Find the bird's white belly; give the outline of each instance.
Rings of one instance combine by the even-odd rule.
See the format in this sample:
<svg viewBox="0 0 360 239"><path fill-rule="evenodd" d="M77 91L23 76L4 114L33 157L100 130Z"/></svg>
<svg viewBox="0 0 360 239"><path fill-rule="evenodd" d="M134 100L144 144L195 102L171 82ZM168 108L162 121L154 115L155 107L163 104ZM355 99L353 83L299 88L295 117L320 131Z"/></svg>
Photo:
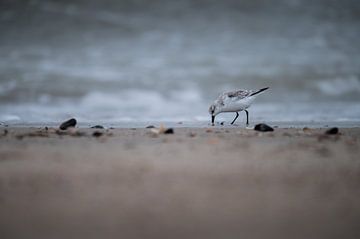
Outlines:
<svg viewBox="0 0 360 239"><path fill-rule="evenodd" d="M226 102L222 109L223 112L236 112L241 111L246 109L250 106L253 101L255 97L248 97L250 98L246 98L236 101L230 101Z"/></svg>

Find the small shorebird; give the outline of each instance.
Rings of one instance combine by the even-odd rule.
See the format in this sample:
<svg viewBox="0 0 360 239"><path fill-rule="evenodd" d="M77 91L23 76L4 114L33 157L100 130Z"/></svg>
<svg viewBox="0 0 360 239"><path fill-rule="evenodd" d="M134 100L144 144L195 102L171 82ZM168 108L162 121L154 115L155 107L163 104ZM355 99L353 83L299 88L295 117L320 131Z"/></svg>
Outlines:
<svg viewBox="0 0 360 239"><path fill-rule="evenodd" d="M235 112L236 116L230 124L234 124L239 115L238 111L245 111L247 118L246 124L248 127L249 121L249 113L246 109L250 107L251 104L258 94L268 89L270 87L266 87L259 90L238 90L227 92L222 93L214 102L209 108L209 112L211 116L212 125L214 125L215 116L220 113L225 112Z"/></svg>

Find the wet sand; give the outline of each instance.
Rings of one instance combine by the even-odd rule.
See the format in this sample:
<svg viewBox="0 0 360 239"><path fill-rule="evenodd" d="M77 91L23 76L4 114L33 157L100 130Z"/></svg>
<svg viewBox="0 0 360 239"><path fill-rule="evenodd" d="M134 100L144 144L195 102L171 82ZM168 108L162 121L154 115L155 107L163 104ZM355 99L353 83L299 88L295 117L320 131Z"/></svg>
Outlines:
<svg viewBox="0 0 360 239"><path fill-rule="evenodd" d="M150 129L79 129L61 132L54 129L10 127L0 129L0 238L198 238L360 238L360 159L359 155L360 137L360 128L341 128L338 135L324 135L325 129L277 129L273 132L262 133L242 128L175 128L175 134L153 134ZM97 137L93 136L94 131L103 133Z"/></svg>

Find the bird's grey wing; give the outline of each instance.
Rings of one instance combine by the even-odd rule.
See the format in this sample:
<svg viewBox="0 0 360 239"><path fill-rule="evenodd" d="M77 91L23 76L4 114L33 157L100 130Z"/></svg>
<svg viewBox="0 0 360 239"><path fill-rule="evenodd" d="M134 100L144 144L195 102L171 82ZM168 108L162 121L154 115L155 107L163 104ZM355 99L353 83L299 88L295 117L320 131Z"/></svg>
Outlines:
<svg viewBox="0 0 360 239"><path fill-rule="evenodd" d="M225 103L239 100L247 97L251 95L254 91L250 90L245 90L241 89L239 90L232 91L228 92L225 92L220 95L216 101L217 101L217 103L223 106L225 105Z"/></svg>
<svg viewBox="0 0 360 239"><path fill-rule="evenodd" d="M250 90L244 90L240 89L242 90L238 90L224 93L225 96L230 98L234 100L239 100L245 98L249 96L254 92Z"/></svg>

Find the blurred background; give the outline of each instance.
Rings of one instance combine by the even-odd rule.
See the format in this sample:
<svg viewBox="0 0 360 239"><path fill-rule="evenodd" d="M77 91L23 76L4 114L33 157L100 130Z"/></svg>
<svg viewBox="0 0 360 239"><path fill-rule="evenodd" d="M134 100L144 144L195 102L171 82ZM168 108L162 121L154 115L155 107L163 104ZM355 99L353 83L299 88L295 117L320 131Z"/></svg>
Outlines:
<svg viewBox="0 0 360 239"><path fill-rule="evenodd" d="M254 89L269 86L270 90L259 96L249 112L252 120L325 122L330 121L360 121L360 1L354 0L221 0L184 0L180 1L160 0L51 0L0 0L0 122L54 122L72 116L84 122L185 121L209 121L208 107L222 91L239 88ZM224 114L218 120L234 117Z"/></svg>

